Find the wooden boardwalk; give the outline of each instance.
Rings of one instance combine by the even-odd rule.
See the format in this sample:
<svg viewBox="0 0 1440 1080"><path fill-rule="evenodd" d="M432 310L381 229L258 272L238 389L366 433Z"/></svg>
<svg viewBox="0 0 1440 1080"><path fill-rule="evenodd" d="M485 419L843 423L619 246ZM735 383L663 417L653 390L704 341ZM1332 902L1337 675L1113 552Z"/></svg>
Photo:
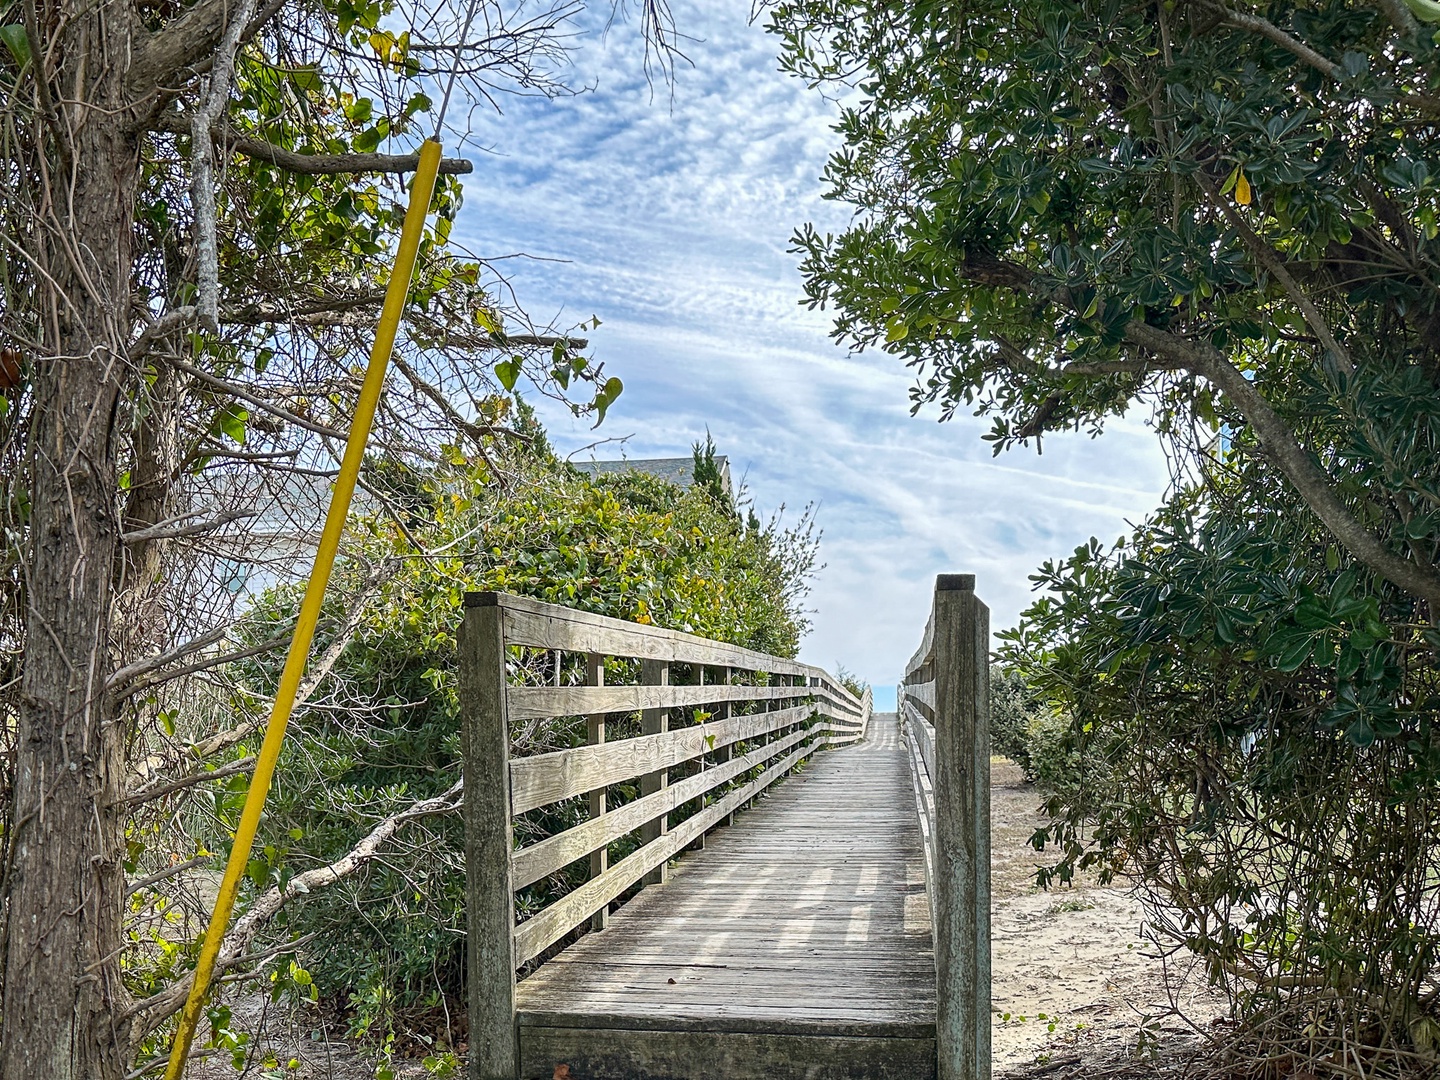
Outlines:
<svg viewBox="0 0 1440 1080"><path fill-rule="evenodd" d="M709 834L704 850L681 857L664 885L648 887L611 917L607 929L587 935L519 983L515 993L521 1075L525 1080L635 1078L639 1080L791 1080L931 1080L936 1074L935 1014L936 982L924 859L909 759L893 714L874 714L864 741L817 755L806 769L776 787L732 826Z"/></svg>

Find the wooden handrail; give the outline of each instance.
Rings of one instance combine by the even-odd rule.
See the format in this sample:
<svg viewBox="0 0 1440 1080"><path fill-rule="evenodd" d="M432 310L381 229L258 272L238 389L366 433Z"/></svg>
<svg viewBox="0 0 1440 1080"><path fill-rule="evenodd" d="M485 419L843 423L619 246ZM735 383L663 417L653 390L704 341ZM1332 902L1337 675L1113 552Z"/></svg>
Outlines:
<svg viewBox="0 0 1440 1080"><path fill-rule="evenodd" d="M940 1080L989 1080L991 1073L989 648L988 609L974 596L974 575L942 575L937 578L932 609L919 645L898 688L897 710L909 756L922 835L935 946L937 981L937 1075Z"/></svg>
<svg viewBox="0 0 1440 1080"><path fill-rule="evenodd" d="M871 693L857 697L821 668L692 635L498 593L467 593L459 641L460 700L465 764L468 959L471 1078L513 1080L517 1064L514 1030L515 972L583 924L602 927L610 903L637 883L663 881L666 864L818 750L863 739L871 712ZM587 744L539 754L511 756L511 722L572 716L585 719ZM586 686L514 685L517 649L582 655ZM522 848L514 848L514 818L540 807L588 796L588 820ZM517 924L514 893L588 856L590 879ZM640 715L641 735L614 740L607 732L607 717ZM638 685L608 683L606 662L613 657L641 670ZM642 845L613 866L607 862L608 844L638 831ZM606 789L627 781L638 782L640 796L618 807L607 806ZM704 721L669 730L670 711L708 706ZM672 664L690 665L696 682L672 684ZM669 829L670 814L688 803L694 812ZM552 665L558 682L563 663L557 654ZM706 670L724 673L707 682Z"/></svg>

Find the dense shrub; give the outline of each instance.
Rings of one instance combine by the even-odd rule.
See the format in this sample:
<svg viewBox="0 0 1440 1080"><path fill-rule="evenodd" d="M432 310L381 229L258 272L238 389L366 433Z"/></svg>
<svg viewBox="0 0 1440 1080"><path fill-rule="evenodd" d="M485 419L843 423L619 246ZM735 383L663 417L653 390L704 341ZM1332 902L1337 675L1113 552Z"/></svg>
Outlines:
<svg viewBox="0 0 1440 1080"><path fill-rule="evenodd" d="M1170 948L1190 950L1233 999L1245 1038L1326 1061L1334 1048L1350 1042L1371 1076L1431 1075L1440 1026L1440 699L1433 626L1416 618L1414 601L1350 563L1277 486L1265 490L1261 474L1254 496L1241 484L1184 492L1134 537L1108 551L1095 542L1043 570L1047 593L1028 610L1001 653L1044 701L1028 747L1052 823L1039 836L1058 860L1041 878L1065 881L1082 868L1133 882L1150 901L1150 926Z"/></svg>
<svg viewBox="0 0 1440 1080"><path fill-rule="evenodd" d="M793 657L807 624L801 606L817 543L808 514L793 528L744 520L726 494L707 483L684 489L639 472L587 478L537 450L504 460L503 473L463 459L427 474L378 468L388 505L352 522L358 539L341 568L332 596L362 596L358 629L320 691L293 720L262 830L263 852L252 865L252 887L260 888L347 852L377 821L447 789L460 775L454 653L461 598L467 590L502 590L600 613L685 630L771 653ZM318 934L325 947L308 949L306 963L323 993L353 997L360 1010L441 1003L461 987L464 919L460 821L453 815L414 822L366 869L295 906L280 928L285 935ZM518 754L583 743L583 721L518 722L511 734ZM576 800L527 816L516 824L520 834L540 835L575 824L585 812ZM276 661L248 663L235 705L255 710L279 674ZM283 620L298 602L298 592L287 586L262 596L254 616L257 626ZM583 879L583 869L576 867L519 895L520 912ZM519 677L550 681L555 674L550 653L522 657ZM329 623L339 626L351 612L336 600ZM583 673L566 669L561 678L581 682ZM615 799L635 797L631 787L620 786ZM629 851L622 840L613 858Z"/></svg>
<svg viewBox="0 0 1440 1080"><path fill-rule="evenodd" d="M992 752L1009 758L1024 769L1028 778L1032 779L1029 754L1029 725L1035 711L1033 697L1026 685L1024 678L1016 671L997 665L992 665L990 675L991 706L990 735Z"/></svg>

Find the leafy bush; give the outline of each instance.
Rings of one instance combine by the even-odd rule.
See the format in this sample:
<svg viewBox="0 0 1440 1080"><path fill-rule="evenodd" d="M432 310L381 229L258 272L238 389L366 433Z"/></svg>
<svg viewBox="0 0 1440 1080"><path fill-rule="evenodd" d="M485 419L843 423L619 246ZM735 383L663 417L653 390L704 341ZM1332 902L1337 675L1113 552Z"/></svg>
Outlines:
<svg viewBox="0 0 1440 1080"><path fill-rule="evenodd" d="M801 606L817 542L808 514L794 528L748 525L706 485L683 489L639 472L587 478L552 458L539 442L532 452L505 459L503 474L460 458L428 474L391 466L372 470L389 506L352 521L353 545L330 595L365 598L356 611L335 599L327 612L332 627L358 617L359 627L318 694L294 717L268 806L249 886L257 890L347 853L376 822L448 789L460 776L454 654L462 595L468 590L502 590L598 613L681 629L771 653L793 657L807 624ZM325 947L311 949L307 965L322 993L352 999L357 1014L372 1014L371 1000L418 1008L457 992L462 985L464 908L461 822L452 813L408 824L380 860L293 907L282 923L284 934L317 934ZM532 753L584 743L584 721L517 722L511 734L517 753ZM279 662L269 656L242 664L235 706L255 712L278 677ZM519 834L540 835L575 825L584 815L583 800L571 800L517 821ZM298 603L298 590L284 586L262 596L253 615L257 628L284 621ZM574 867L519 894L521 912L584 880L583 867ZM520 678L554 678L552 653L527 654ZM616 800L635 797L632 787L620 786ZM565 669L565 681L582 681L583 673ZM628 853L622 840L611 856Z"/></svg>
<svg viewBox="0 0 1440 1080"><path fill-rule="evenodd" d="M1033 697L1019 672L997 665L992 665L990 675L990 702L991 706L990 735L992 752L1006 757L1022 767L1029 779L1034 779L1030 763L1029 724L1035 713Z"/></svg>
<svg viewBox="0 0 1440 1080"><path fill-rule="evenodd" d="M1212 979L1230 993L1250 1039L1327 1048L1346 1041L1363 1047L1370 1076L1403 1076L1427 1061L1440 1017L1440 738L1435 630L1415 618L1413 600L1347 561L1279 487L1266 490L1258 477L1255 489L1225 484L1181 494L1138 534L1110 551L1093 542L1042 571L1048 589L1007 636L1003 659L1023 675L1047 707L1031 725L1032 767L1048 790L1049 825L1037 838L1058 852L1042 879L1068 881L1079 868L1131 879L1150 901L1150 926L1164 939L1203 958Z"/></svg>

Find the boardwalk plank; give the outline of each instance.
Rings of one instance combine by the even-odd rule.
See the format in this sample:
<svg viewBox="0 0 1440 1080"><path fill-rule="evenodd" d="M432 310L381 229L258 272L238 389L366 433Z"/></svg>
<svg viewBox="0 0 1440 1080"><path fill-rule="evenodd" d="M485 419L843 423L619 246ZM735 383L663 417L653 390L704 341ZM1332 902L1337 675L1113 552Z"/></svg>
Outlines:
<svg viewBox="0 0 1440 1080"><path fill-rule="evenodd" d="M935 1076L935 975L922 848L909 765L892 716L876 713L865 741L824 754L737 818L735 825L710 834L705 849L678 860L666 885L649 887L611 916L608 928L586 936L518 984L516 995L523 1077L549 1078L562 1062L575 1080L678 1080L704 1076L741 1080L798 1077L832 1080L899 1077L927 1080Z"/></svg>

